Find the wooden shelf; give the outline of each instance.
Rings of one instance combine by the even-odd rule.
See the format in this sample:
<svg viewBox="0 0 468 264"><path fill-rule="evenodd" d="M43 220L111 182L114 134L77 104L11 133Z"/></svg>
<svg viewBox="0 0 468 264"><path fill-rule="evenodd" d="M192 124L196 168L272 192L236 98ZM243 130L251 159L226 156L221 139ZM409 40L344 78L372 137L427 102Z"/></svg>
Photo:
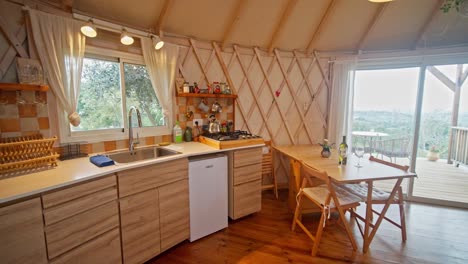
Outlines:
<svg viewBox="0 0 468 264"><path fill-rule="evenodd" d="M0 90L5 90L16 91L20 90L37 91L44 92L48 90L50 86L46 85L33 85L29 84L9 83L0 83Z"/></svg>
<svg viewBox="0 0 468 264"><path fill-rule="evenodd" d="M199 93L181 93L177 94L177 97L192 97L209 98L237 98L237 95L227 94L217 94Z"/></svg>

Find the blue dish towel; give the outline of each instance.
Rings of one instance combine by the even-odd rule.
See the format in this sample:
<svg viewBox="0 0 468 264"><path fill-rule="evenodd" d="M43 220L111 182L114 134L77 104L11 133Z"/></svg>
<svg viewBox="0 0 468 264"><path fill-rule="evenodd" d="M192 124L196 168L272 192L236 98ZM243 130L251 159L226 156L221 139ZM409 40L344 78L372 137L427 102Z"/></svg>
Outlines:
<svg viewBox="0 0 468 264"><path fill-rule="evenodd" d="M113 165L115 164L113 160L106 156L102 155L98 155L90 157L90 162L94 164L99 167L101 167Z"/></svg>

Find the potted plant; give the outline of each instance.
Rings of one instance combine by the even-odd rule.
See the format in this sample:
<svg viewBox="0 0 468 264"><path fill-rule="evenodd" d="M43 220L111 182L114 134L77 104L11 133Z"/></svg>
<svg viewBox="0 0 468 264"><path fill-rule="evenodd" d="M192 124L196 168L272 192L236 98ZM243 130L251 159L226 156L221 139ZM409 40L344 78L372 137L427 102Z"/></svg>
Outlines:
<svg viewBox="0 0 468 264"><path fill-rule="evenodd" d="M334 143L330 145L328 139L324 139L323 144L319 143L320 146L322 146L321 156L325 158L326 158L330 157L331 153L331 147L333 147Z"/></svg>
<svg viewBox="0 0 468 264"><path fill-rule="evenodd" d="M427 154L427 156L426 156L429 161L437 161L439 159L439 155L440 151L434 144L430 149Z"/></svg>

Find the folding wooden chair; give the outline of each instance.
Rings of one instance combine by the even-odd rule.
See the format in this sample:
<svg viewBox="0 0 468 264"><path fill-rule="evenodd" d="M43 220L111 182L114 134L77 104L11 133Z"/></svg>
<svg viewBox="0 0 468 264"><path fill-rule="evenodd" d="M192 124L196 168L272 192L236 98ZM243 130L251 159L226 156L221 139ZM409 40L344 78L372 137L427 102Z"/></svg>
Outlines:
<svg viewBox="0 0 468 264"><path fill-rule="evenodd" d="M331 212L338 212L346 232L351 242L354 252L357 248L356 242L353 236L350 228L345 219L344 212L356 207L360 204L360 198L336 186L331 180L326 172L319 171L303 163L302 164L301 174L303 175L302 185L297 196L297 203L292 224L292 229L294 232L296 224L300 226L313 242L312 252L312 256L316 256L321 238L323 229L326 223L326 219ZM302 218L302 207L304 198L309 200L321 209L321 216L315 236L305 227L301 220ZM312 187L306 187L314 184L314 180L319 179L325 183L321 185Z"/></svg>
<svg viewBox="0 0 468 264"><path fill-rule="evenodd" d="M407 238L406 233L406 229L404 207L403 194L401 185L398 189L394 197L390 197L390 193L377 188L373 186L372 195L372 204L386 204L389 199L391 204L396 204L399 206L400 220L400 224L390 219L385 216L383 219L401 229L402 241L406 241ZM368 187L367 183L362 183L360 184L345 184L340 186L350 192L359 197L364 201L367 201ZM405 166L386 161L370 156L369 160L383 164L406 171L408 172L409 166ZM358 214L353 211L353 216L365 222L365 218ZM372 208L372 212L380 216L381 213Z"/></svg>

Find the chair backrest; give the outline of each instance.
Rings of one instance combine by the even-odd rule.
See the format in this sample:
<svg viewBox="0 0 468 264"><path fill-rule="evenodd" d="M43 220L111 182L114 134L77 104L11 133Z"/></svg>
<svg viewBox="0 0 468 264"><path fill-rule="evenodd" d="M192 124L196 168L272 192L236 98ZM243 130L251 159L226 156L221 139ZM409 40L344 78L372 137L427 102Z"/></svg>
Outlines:
<svg viewBox="0 0 468 264"><path fill-rule="evenodd" d="M370 156L369 160L372 161L376 162L389 166L396 168L397 168L404 171L408 171L409 167L410 166L405 165L405 166L398 164L382 160L382 159L375 158L374 156Z"/></svg>
<svg viewBox="0 0 468 264"><path fill-rule="evenodd" d="M325 171L320 171L302 162L301 163L301 173L310 186L316 186L317 184L317 180L328 185L330 183L330 179L328 175Z"/></svg>

